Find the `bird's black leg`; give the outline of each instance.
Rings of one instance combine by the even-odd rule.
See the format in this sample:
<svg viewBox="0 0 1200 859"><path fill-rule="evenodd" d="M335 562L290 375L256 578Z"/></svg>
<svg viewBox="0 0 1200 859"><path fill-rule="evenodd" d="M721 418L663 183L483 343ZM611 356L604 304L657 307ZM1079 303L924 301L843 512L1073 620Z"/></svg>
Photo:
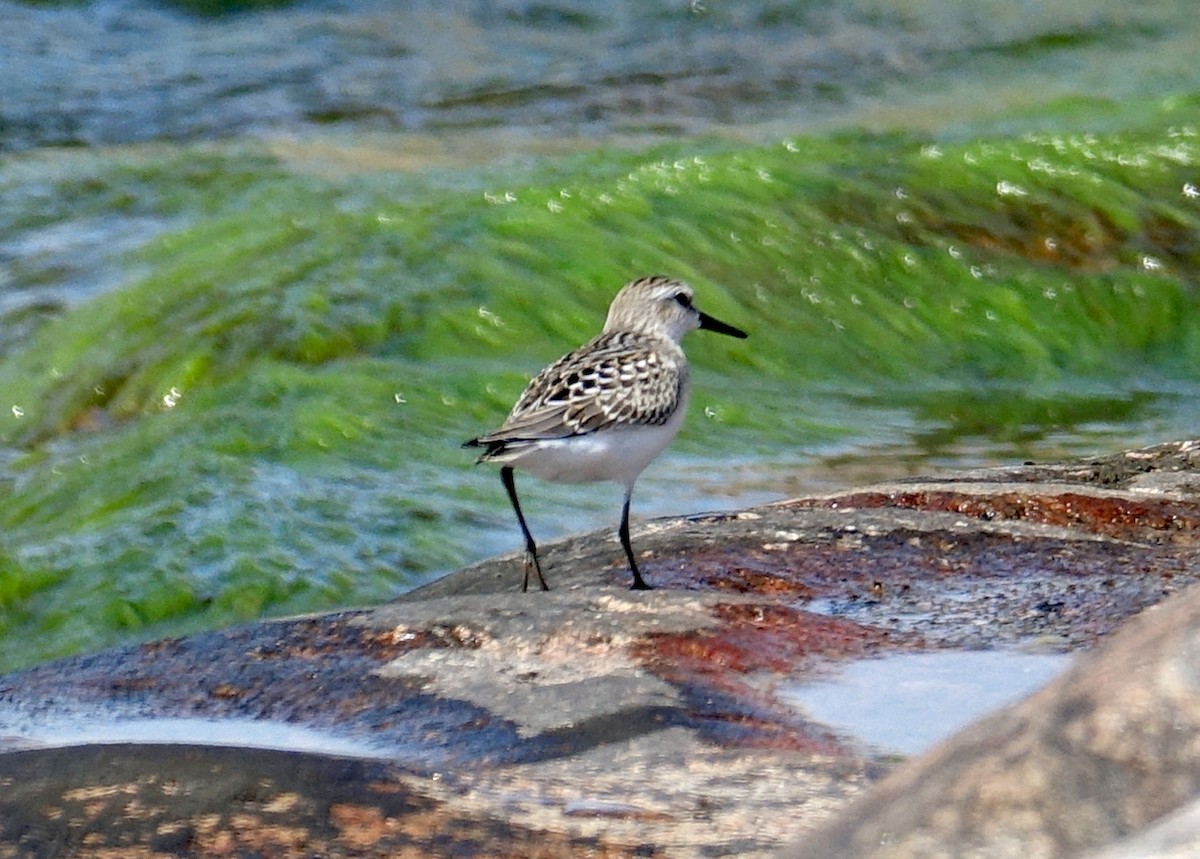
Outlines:
<svg viewBox="0 0 1200 859"><path fill-rule="evenodd" d="M521 592L527 592L529 581L530 565L536 571L541 590L545 591L549 590L541 571L537 555L537 547L532 537L520 507L515 487L513 467L503 466L500 471L502 480L516 514L519 523L526 541L526 557L524 567L525 574Z"/></svg>
<svg viewBox="0 0 1200 859"><path fill-rule="evenodd" d="M632 484L626 487L619 532L620 540L625 551L630 565L633 581L630 590L648 590L653 589L642 577L635 560L630 541L629 532L629 517L632 489Z"/></svg>

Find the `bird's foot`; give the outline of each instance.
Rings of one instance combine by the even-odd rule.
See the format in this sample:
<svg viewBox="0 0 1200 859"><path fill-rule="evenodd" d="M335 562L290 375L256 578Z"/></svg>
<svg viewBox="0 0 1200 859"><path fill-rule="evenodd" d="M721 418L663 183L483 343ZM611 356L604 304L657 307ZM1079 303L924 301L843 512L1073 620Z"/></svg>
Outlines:
<svg viewBox="0 0 1200 859"><path fill-rule="evenodd" d="M541 591L548 591L550 590L543 576L536 554L527 551L524 560L524 578L522 588L522 592L527 592L528 588L531 571L536 572Z"/></svg>

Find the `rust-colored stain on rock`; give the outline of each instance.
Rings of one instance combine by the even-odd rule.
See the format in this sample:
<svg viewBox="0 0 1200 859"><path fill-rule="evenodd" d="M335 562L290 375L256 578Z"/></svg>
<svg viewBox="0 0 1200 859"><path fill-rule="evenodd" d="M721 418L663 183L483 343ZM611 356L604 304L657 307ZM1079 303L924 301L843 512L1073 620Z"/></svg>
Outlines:
<svg viewBox="0 0 1200 859"><path fill-rule="evenodd" d="M493 719L487 710L424 692L418 682L378 676L377 669L391 659L415 649L478 648L474 635L459 627L432 622L423 630L376 629L353 622L365 612L347 612L321 617L268 622L143 645L132 645L80 660L72 684L64 688L55 665L39 666L3 679L0 698L18 683L38 709L71 708L81 720L102 724L131 717L227 719L261 719L332 732L344 740L390 747L416 767L444 764L449 757L475 760L510 753L518 744L514 726L503 719Z"/></svg>
<svg viewBox="0 0 1200 859"><path fill-rule="evenodd" d="M815 754L854 757L842 741L829 731L804 721L793 711L780 705L769 690L756 683L753 675L768 673L788 677L819 659L838 659L918 643L914 636L904 636L774 603L753 604L733 603L716 605L714 612L721 622L717 628L681 633L650 634L631 647L633 659L680 690L686 701L691 724L712 741L730 747L776 748Z"/></svg>
<svg viewBox="0 0 1200 859"><path fill-rule="evenodd" d="M845 509L896 508L955 513L983 520L1020 520L1075 529L1118 539L1165 541L1186 545L1196 545L1196 532L1200 525L1200 513L1195 504L1164 499L1136 500L1121 497L1089 495L1081 493L1039 494L1008 492L981 494L947 491L916 491L912 492L857 492L830 499L806 499L791 503L798 507L821 507Z"/></svg>
<svg viewBox="0 0 1200 859"><path fill-rule="evenodd" d="M1057 638L1064 649L1090 644L1135 612L1200 579L1196 548L1179 540L1117 540L1079 528L1081 537L1016 534L992 530L899 527L868 533L856 528L852 519L845 528L824 528L819 532L781 542L760 543L736 542L681 551L682 560L652 569L665 586L762 596L764 603L775 603L861 624L865 628L918 634L930 648L1003 646L1034 638L1046 644ZM984 510L984 498L938 492L939 513L967 500ZM857 495L787 505L838 507ZM934 493L913 493L903 501L912 504L927 501ZM879 503L891 493L866 494L869 503ZM765 583L761 592L750 586L755 580ZM998 504L992 510L1011 511L1014 507ZM1166 521L1153 517L1141 521Z"/></svg>

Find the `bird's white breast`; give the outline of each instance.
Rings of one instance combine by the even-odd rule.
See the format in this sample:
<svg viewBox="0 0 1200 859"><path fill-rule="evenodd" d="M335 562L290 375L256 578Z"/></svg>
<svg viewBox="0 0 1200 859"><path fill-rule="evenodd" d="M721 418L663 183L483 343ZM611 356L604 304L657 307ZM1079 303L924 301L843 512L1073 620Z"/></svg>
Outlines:
<svg viewBox="0 0 1200 859"><path fill-rule="evenodd" d="M668 421L660 425L645 425L617 426L577 436L533 442L507 457L506 461L542 479L558 482L577 483L607 481L629 484L670 444L682 425L687 405L686 388L677 408Z"/></svg>

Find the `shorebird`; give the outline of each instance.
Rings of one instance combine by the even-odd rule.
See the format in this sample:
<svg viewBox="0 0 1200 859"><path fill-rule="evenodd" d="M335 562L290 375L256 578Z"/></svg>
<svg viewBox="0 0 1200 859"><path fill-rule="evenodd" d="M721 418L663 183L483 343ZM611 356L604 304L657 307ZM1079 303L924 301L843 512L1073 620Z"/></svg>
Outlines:
<svg viewBox="0 0 1200 859"><path fill-rule="evenodd" d="M612 481L624 486L624 497L618 534L630 566L633 590L651 589L640 572L629 540L629 515L633 486L644 469L673 439L682 425L690 392L688 364L679 343L685 333L700 328L743 339L749 335L698 310L693 303L693 289L683 281L663 276L646 276L625 284L612 301L602 333L541 371L527 387L500 428L466 442L464 446L485 448L476 462L499 462L501 477L527 544L522 591L528 590L531 567L536 573L542 590L549 590L542 573L536 546L520 506L514 482L514 467L546 480L573 483Z"/></svg>

